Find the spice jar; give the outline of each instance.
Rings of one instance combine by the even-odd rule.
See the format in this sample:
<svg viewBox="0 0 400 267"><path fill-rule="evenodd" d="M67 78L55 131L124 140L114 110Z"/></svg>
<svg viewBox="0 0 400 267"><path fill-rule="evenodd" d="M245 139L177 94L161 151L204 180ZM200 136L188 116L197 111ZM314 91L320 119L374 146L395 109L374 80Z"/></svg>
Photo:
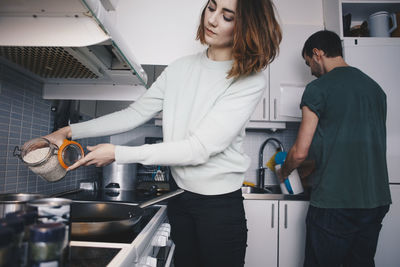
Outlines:
<svg viewBox="0 0 400 267"><path fill-rule="evenodd" d="M84 156L84 151L79 143L65 139L60 148L45 138L34 138L24 144L21 149L17 145L14 150L14 156L18 156L30 169L32 171L38 175L51 182L60 180L67 174L67 168L73 164Z"/></svg>
<svg viewBox="0 0 400 267"><path fill-rule="evenodd" d="M64 264L62 257L63 247L65 236L65 225L61 223L50 223L46 224L37 224L30 227L29 255L29 266L35 267L44 266L52 266L56 267L61 266Z"/></svg>
<svg viewBox="0 0 400 267"><path fill-rule="evenodd" d="M16 261L12 257L12 248L14 236L14 231L8 227L2 226L0 224L0 267L5 267L12 266L12 263Z"/></svg>

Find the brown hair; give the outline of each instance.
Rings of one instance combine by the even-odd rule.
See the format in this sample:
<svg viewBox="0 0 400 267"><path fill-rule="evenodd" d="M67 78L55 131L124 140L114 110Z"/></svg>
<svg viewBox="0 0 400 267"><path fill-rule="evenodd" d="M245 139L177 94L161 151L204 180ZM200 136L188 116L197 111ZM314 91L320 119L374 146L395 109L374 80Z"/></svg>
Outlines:
<svg viewBox="0 0 400 267"><path fill-rule="evenodd" d="M234 62L232 68L229 72L227 78L234 77L245 76L262 70L275 59L279 51L279 47L282 37L281 29L275 15L275 8L271 0L237 0L237 6L236 11L233 44L233 56ZM202 12L201 17L200 24L197 31L197 35L196 39L205 45L204 19L205 13L208 3L208 1Z"/></svg>

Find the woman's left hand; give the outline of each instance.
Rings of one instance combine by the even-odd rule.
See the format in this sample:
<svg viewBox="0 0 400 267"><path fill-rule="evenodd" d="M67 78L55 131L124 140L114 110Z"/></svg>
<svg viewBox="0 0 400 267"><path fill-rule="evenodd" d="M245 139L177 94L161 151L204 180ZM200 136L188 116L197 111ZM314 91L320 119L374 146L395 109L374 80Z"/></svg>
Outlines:
<svg viewBox="0 0 400 267"><path fill-rule="evenodd" d="M81 166L87 166L95 164L97 168L98 167L101 167L109 164L115 161L115 145L111 144L99 144L95 146L87 146L87 148L90 152L81 159L73 164L74 165L69 166L68 171L73 170Z"/></svg>

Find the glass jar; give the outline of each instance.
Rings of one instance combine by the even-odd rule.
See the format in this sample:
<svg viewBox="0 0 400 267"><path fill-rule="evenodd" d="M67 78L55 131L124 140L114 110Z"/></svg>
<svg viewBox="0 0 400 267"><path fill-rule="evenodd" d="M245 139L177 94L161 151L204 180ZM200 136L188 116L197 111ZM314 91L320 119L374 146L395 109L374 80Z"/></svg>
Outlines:
<svg viewBox="0 0 400 267"><path fill-rule="evenodd" d="M18 156L30 169L32 171L46 180L52 182L62 179L67 174L67 168L73 164L84 156L84 151L79 143L65 139L60 148L45 138L35 138L26 142L20 149L17 145L14 150L14 156Z"/></svg>
<svg viewBox="0 0 400 267"><path fill-rule="evenodd" d="M65 225L61 223L47 223L45 224L37 224L30 227L29 254L29 266L35 267L44 266L52 266L54 267L63 266L64 264L62 257L65 235Z"/></svg>

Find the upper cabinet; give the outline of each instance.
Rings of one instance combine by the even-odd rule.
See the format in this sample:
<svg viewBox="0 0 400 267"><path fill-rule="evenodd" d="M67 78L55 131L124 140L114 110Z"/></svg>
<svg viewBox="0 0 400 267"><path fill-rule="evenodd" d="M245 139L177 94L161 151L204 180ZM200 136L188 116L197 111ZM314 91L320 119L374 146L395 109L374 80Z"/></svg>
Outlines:
<svg viewBox="0 0 400 267"><path fill-rule="evenodd" d="M322 25L290 24L282 24L283 33L283 37L280 48L280 53L277 59L270 65L269 72L270 76L269 109L269 119L272 121L300 121L302 116L300 108L300 102L305 86L315 78L311 74L310 68L306 65L301 53L304 43L309 36L322 29Z"/></svg>
<svg viewBox="0 0 400 267"><path fill-rule="evenodd" d="M383 1L375 0L351 0L323 0L323 12L326 28L335 32L342 38L351 37L400 37L400 25L398 25L400 21L400 0L387 0Z"/></svg>
<svg viewBox="0 0 400 267"><path fill-rule="evenodd" d="M301 54L302 48L307 38L316 31L323 29L322 0L302 0L298 1L282 0L274 1L281 26L283 35L279 55L264 72L269 81L268 86L265 90L264 96L253 115L250 121L248 128L284 128L287 121L301 121L301 116L300 103L302 94L306 85L315 78L311 74L309 67L307 67Z"/></svg>

